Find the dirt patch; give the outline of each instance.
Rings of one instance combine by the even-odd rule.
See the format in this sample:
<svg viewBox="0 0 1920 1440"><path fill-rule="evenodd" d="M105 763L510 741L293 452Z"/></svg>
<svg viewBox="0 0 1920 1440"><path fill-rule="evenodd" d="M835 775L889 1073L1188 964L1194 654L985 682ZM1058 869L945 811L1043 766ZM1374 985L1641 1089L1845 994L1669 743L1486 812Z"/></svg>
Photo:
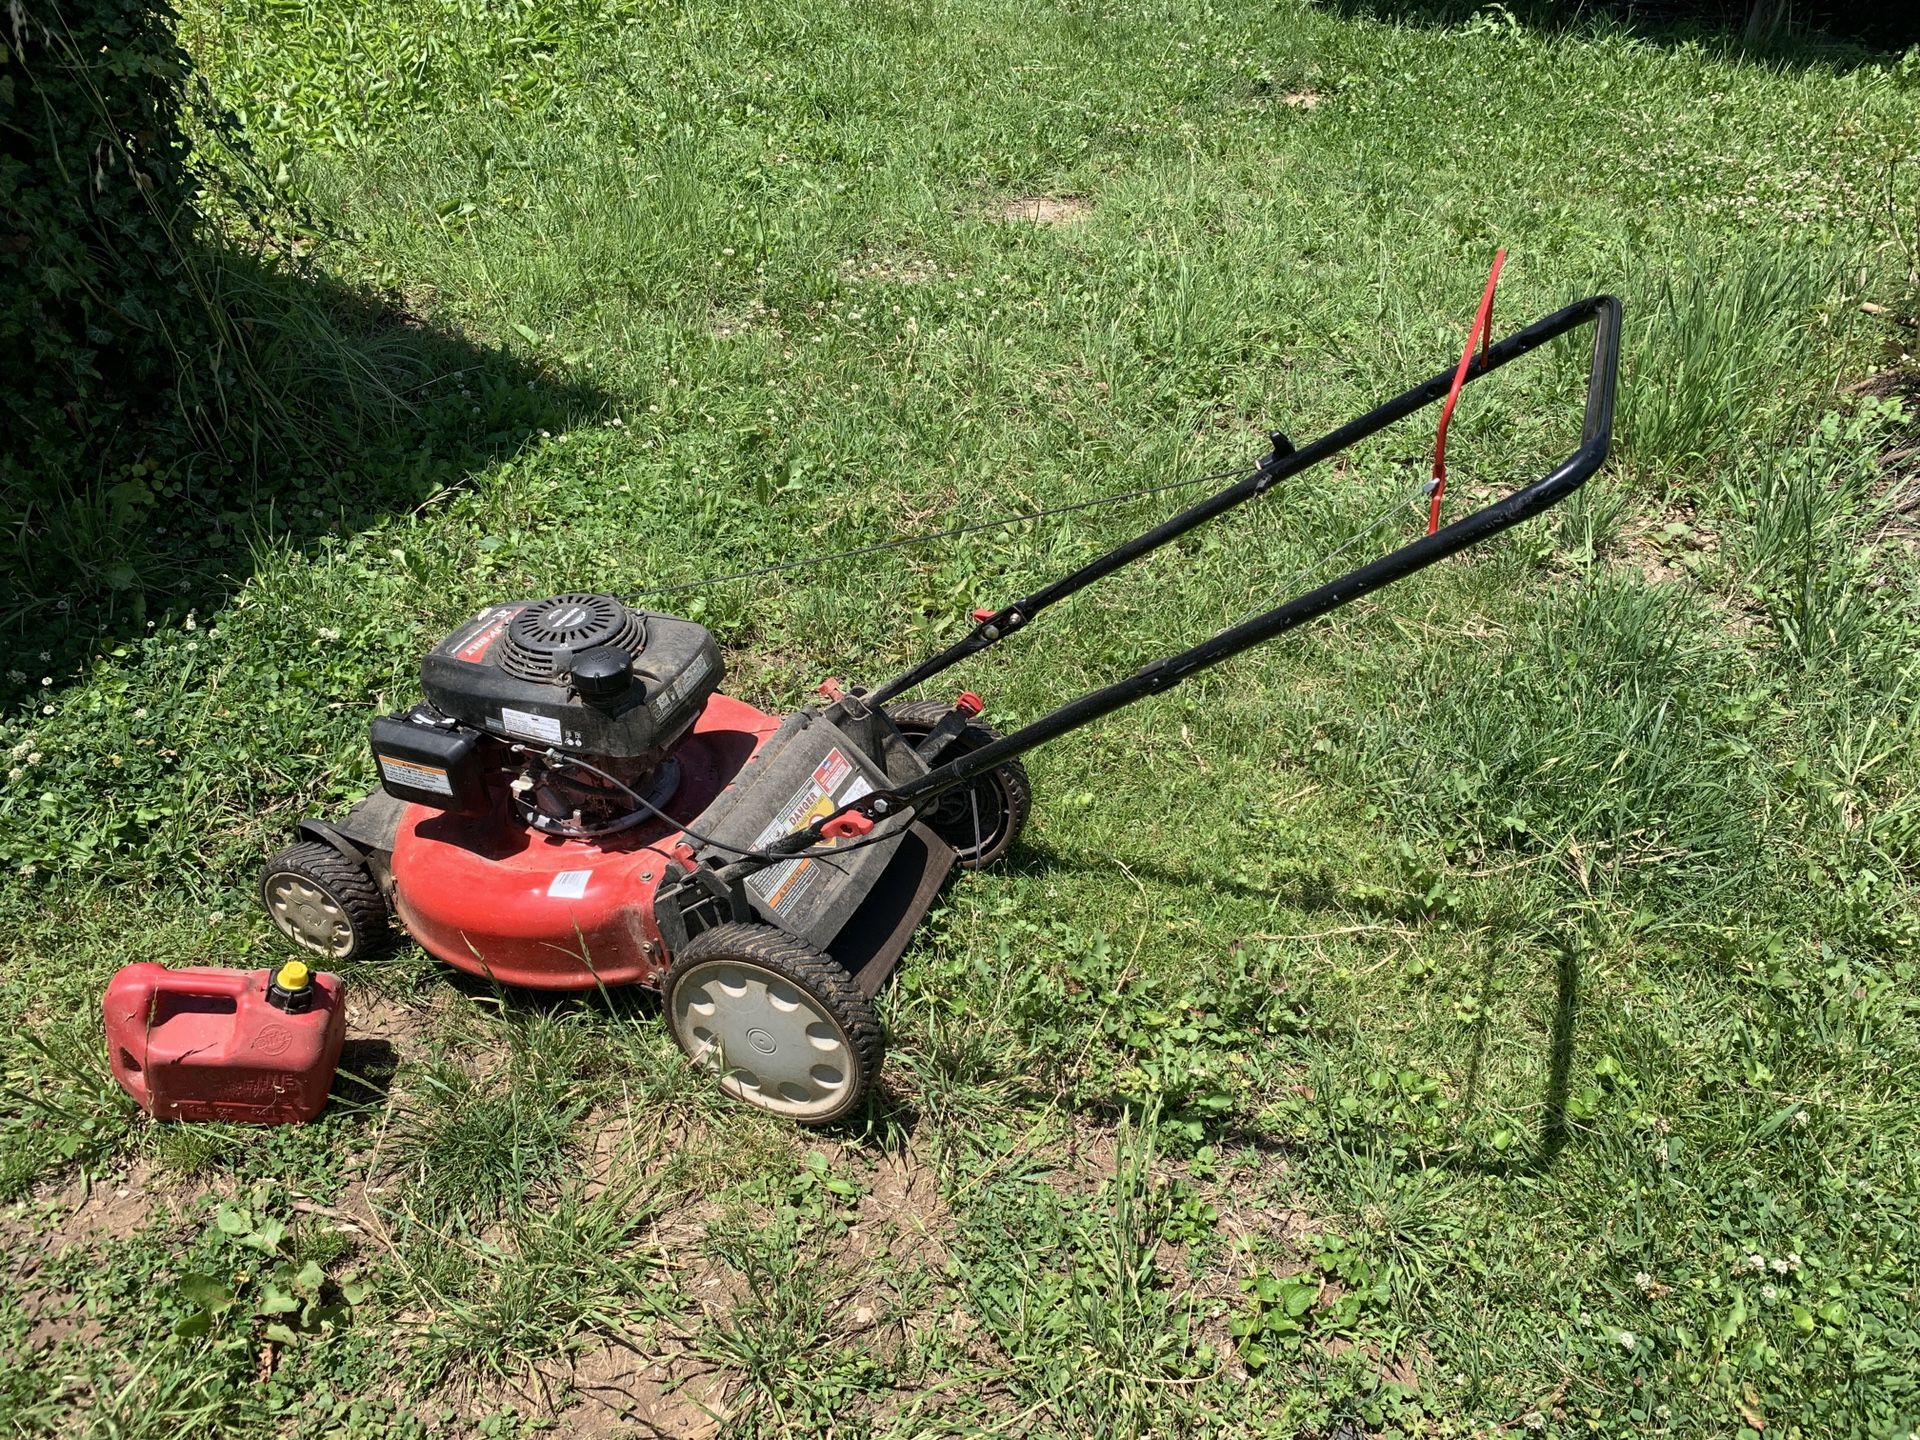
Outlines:
<svg viewBox="0 0 1920 1440"><path fill-rule="evenodd" d="M936 1172L910 1149L898 1154L883 1156L864 1178L868 1189L858 1202L857 1218L848 1233L849 1249L867 1260L885 1256L899 1266L917 1265L938 1271L948 1259L946 1246L954 1230L952 1215L938 1187Z"/></svg>
<svg viewBox="0 0 1920 1440"><path fill-rule="evenodd" d="M345 1186L335 1203L330 1205L302 1196L295 1196L290 1202L290 1209L297 1214L316 1217L315 1223L340 1234L357 1239L370 1239L390 1248L392 1243L385 1220L375 1207L375 1199L385 1193L380 1187L370 1187L365 1179L354 1179Z"/></svg>
<svg viewBox="0 0 1920 1440"><path fill-rule="evenodd" d="M1116 1131L1076 1120L1062 1147L1063 1164L1054 1172L1054 1183L1066 1193L1084 1193L1096 1190L1114 1177L1120 1164L1120 1138Z"/></svg>
<svg viewBox="0 0 1920 1440"><path fill-rule="evenodd" d="M91 1181L76 1176L45 1197L39 1211L53 1214L51 1227L37 1230L29 1248L40 1256L52 1258L73 1245L91 1246L103 1240L123 1241L154 1220L166 1220L207 1192L204 1184L183 1180L149 1161L136 1161L123 1175ZM12 1222L0 1222L0 1236L10 1254L20 1249Z"/></svg>
<svg viewBox="0 0 1920 1440"><path fill-rule="evenodd" d="M26 1335L23 1347L26 1352L50 1351L65 1344L81 1347L89 1347L99 1342L105 1333L105 1327L97 1318L84 1314L79 1298L62 1293L50 1301L42 1311L34 1312L35 1318Z"/></svg>
<svg viewBox="0 0 1920 1440"><path fill-rule="evenodd" d="M1411 1353L1383 1355L1379 1346L1372 1342L1357 1343L1334 1335L1320 1341L1320 1348L1330 1357L1336 1358L1344 1354L1357 1351L1370 1362L1378 1379L1384 1383L1394 1384L1410 1392L1417 1392L1420 1388L1419 1377L1421 1370L1432 1370L1433 1357L1425 1345L1415 1340ZM1324 1295L1317 1309L1330 1305L1337 1296Z"/></svg>
<svg viewBox="0 0 1920 1440"><path fill-rule="evenodd" d="M431 1030L432 1005L425 1003L407 1003L385 996L349 989L346 1002L346 1032L351 1039L386 1041L405 1054L415 1051Z"/></svg>
<svg viewBox="0 0 1920 1440"><path fill-rule="evenodd" d="M25 1344L29 1351L70 1343L89 1344L101 1334L100 1323L81 1312L79 1300L44 1274L47 1263L76 1247L90 1251L106 1243L125 1241L150 1224L170 1222L207 1191L199 1182L184 1182L150 1162L138 1161L122 1175L89 1182L80 1176L48 1188L0 1215L0 1253L8 1258L0 1277L32 1322Z"/></svg>
<svg viewBox="0 0 1920 1440"><path fill-rule="evenodd" d="M662 1440L702 1440L719 1432L726 1409L729 1379L717 1366L691 1355L676 1345L657 1355L620 1341L605 1341L568 1361L543 1367L542 1377L555 1392L556 1433L596 1440L600 1437L658 1437Z"/></svg>
<svg viewBox="0 0 1920 1440"><path fill-rule="evenodd" d="M1325 97L1313 90L1304 89L1283 94L1280 98L1281 104L1290 108L1305 110L1311 110L1322 103Z"/></svg>
<svg viewBox="0 0 1920 1440"><path fill-rule="evenodd" d="M702 1440L717 1433L725 1418L731 1379L722 1368L691 1354L671 1326L589 1339L573 1352L539 1361L517 1379L469 1378L444 1387L433 1397L470 1423L506 1408L550 1421L555 1434L599 1440Z"/></svg>
<svg viewBox="0 0 1920 1440"><path fill-rule="evenodd" d="M1308 1241L1322 1229L1318 1218L1306 1212L1281 1205L1274 1205L1236 1184L1217 1185L1211 1192L1202 1191L1217 1209L1219 1230L1243 1249L1263 1251L1278 1249L1298 1253L1304 1251Z"/></svg>
<svg viewBox="0 0 1920 1440"><path fill-rule="evenodd" d="M714 1242L767 1219L762 1199L725 1193L750 1174L795 1172L810 1148L826 1153L835 1172L856 1179L861 1193L841 1211L844 1231L828 1226L802 1233L795 1278L831 1316L832 1345L888 1356L912 1345L927 1327L947 1319L945 1307L929 1302L928 1287L938 1288L954 1226L930 1159L909 1148L889 1153L815 1136L802 1145L775 1131L773 1143L743 1143L743 1132L669 1109L661 1113L602 1112L589 1123L588 1185L609 1190L636 1182L666 1204L643 1238L646 1248L665 1257L674 1274L677 1314L624 1332L591 1337L577 1352L542 1361L516 1383L486 1387L460 1402L473 1415L505 1402L554 1419L557 1433L585 1437L671 1437L675 1440L704 1440L723 1431L730 1408L742 1402L741 1373L698 1353L702 1335L715 1326L740 1326L765 1302ZM345 1201L338 1210L359 1220Z"/></svg>
<svg viewBox="0 0 1920 1440"><path fill-rule="evenodd" d="M1649 584L1668 584L1684 579L1697 564L1718 553L1718 536L1697 525L1696 508L1687 502L1667 507L1658 517L1623 520L1615 543L1622 561L1638 570Z"/></svg>
<svg viewBox="0 0 1920 1440"><path fill-rule="evenodd" d="M1069 225L1085 220L1092 213L1093 205L1089 199L1076 196L1023 196L1002 204L992 212L993 218L1002 222L1022 222L1043 225Z"/></svg>

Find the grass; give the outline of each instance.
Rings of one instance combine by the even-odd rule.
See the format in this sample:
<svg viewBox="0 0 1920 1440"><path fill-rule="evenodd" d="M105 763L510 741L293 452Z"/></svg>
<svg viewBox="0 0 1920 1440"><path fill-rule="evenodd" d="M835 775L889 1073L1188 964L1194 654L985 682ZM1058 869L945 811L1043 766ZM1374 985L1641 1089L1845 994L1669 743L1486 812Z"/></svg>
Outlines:
<svg viewBox="0 0 1920 1440"><path fill-rule="evenodd" d="M58 522L31 602L50 639L18 645L3 718L0 1170L9 1280L0 1290L0 1414L16 1433L462 1434L1017 1435L1909 1435L1920 1418L1917 901L1920 769L1910 454L1914 65L1840 51L1756 57L1612 29L1538 32L1489 7L1461 23L1393 23L1305 5L660 3L192 4L182 33L246 145L211 145L219 277L302 445L263 445L246 485L170 455ZM114 1088L97 1049L98 991L127 960L257 965L276 952L248 891L298 815L340 807L371 784L364 723L410 696L419 654L483 602L591 584L697 616L723 639L733 694L785 708L827 674L877 679L956 633L970 605L1009 598L1166 513L1150 500L755 583L675 590L691 580L1248 462L1272 425L1310 437L1449 362L1496 244L1509 245L1502 324L1606 288L1627 304L1620 442L1610 469L1549 518L1033 755L1038 817L1007 867L953 884L881 1002L891 1035L887 1093L858 1126L812 1137L726 1107L679 1064L649 1005L619 995L536 1005L454 981L412 950L355 970L353 1092L309 1128L153 1127ZM1407 426L1066 606L964 674L1006 726L1262 605L1421 480L1426 430ZM1570 448L1585 357L1569 344L1476 387L1453 427L1451 511L1540 472Z"/></svg>

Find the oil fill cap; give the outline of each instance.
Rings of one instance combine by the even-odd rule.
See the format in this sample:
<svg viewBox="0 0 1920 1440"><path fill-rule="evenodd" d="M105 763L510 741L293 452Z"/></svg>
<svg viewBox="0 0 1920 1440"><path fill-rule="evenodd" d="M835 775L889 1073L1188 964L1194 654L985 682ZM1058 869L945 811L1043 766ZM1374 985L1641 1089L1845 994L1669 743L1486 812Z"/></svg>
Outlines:
<svg viewBox="0 0 1920 1440"><path fill-rule="evenodd" d="M583 650L574 656L571 665L571 679L573 687L580 698L591 703L616 700L624 696L632 685L632 659L626 652L614 646L602 645Z"/></svg>

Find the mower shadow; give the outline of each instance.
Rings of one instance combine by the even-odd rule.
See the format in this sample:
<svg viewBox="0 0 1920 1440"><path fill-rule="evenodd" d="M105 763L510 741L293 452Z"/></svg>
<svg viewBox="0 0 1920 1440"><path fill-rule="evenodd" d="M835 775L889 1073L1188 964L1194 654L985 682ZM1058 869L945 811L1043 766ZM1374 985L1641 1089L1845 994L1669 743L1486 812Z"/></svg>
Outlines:
<svg viewBox="0 0 1920 1440"><path fill-rule="evenodd" d="M1557 937L1554 941L1555 998L1546 1036L1546 1077L1540 1103L1542 1119L1531 1151L1523 1156L1493 1158L1455 1148L1412 1156L1409 1163L1501 1177L1538 1176L1550 1169L1571 1138L1567 1110L1580 981L1578 954L1572 945ZM1121 880L1175 889L1197 889L1300 912L1352 916L1357 908L1322 876L1295 876L1276 886L1256 886L1215 873L1166 865L1155 860L1075 857L1030 843L1014 853L1013 870L1033 878L1056 874L1110 874ZM1471 1115L1478 1099L1490 1030L1494 976L1494 950L1488 947L1482 964L1480 1017L1474 1025L1466 1059L1463 1110ZM1453 919L1477 926L1493 937L1538 938L1538 921L1523 909L1501 907ZM1218 1142L1276 1154L1297 1153L1301 1145L1246 1124L1209 1122L1209 1134ZM1373 903L1360 909L1369 916L1413 925L1432 919L1432 911L1422 906Z"/></svg>
<svg viewBox="0 0 1920 1440"><path fill-rule="evenodd" d="M1524 1156L1488 1158L1480 1152L1455 1150L1423 1157L1422 1163L1449 1170L1504 1179L1545 1175L1551 1168L1571 1138L1567 1110L1580 978L1578 954L1569 944L1555 944L1556 995L1548 1032L1547 1076L1541 1103L1542 1118L1532 1151ZM1478 1096L1481 1069L1490 1023L1485 997L1491 993L1493 961L1490 954L1483 966L1483 1002L1470 1047L1466 1082L1463 1087L1462 1110L1471 1116Z"/></svg>
<svg viewBox="0 0 1920 1440"><path fill-rule="evenodd" d="M1136 887L1145 882L1170 889L1197 890L1260 904L1270 909L1347 918L1358 917L1413 926L1433 920L1435 907L1413 896L1385 896L1360 900L1342 892L1325 872L1292 873L1260 886L1204 866L1184 867L1145 857L1069 854L1031 843L1016 850L1008 868L1012 873L1036 879L1054 875L1111 875ZM1534 934L1538 920L1518 906L1495 905L1469 912L1454 911L1452 917L1458 923L1471 923L1496 936L1517 937Z"/></svg>
<svg viewBox="0 0 1920 1440"><path fill-rule="evenodd" d="M1007 872L1029 878L1044 878L1055 875L1106 875L1136 887L1145 882L1172 889L1196 889L1268 905L1280 905L1307 912L1344 912L1345 908L1329 880L1321 876L1290 876L1274 886L1258 886L1204 867L1183 867L1147 858L1063 852L1033 841L1025 841L1015 850L1006 865Z"/></svg>

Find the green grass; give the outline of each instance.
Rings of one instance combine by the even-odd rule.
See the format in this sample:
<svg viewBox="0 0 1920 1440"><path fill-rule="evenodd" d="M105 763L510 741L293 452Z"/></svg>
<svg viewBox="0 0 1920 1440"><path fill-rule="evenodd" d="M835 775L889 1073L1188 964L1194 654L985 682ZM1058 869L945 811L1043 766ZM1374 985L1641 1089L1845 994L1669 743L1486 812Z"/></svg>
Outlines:
<svg viewBox="0 0 1920 1440"><path fill-rule="evenodd" d="M164 455L53 521L29 609L51 638L13 649L0 788L0 1169L9 1280L0 1290L0 1417L18 1434L645 1434L702 1419L737 1435L1908 1435L1920 1420L1920 1005L1920 678L1909 455L1916 71L1852 54L1759 58L1617 31L1384 23L1302 4L715 4L598 0L192 4L182 32L245 145L207 143L222 250L203 256L277 405L248 464ZM1308 438L1450 362L1497 244L1503 326L1604 288L1627 305L1619 444L1610 469L1549 518L1032 755L1037 819L1005 868L953 883L885 996L888 1095L847 1132L810 1137L725 1105L680 1064L649 1006L617 997L534 1005L453 980L412 950L352 972L362 1086L310 1128L153 1127L111 1085L98 1044L100 987L126 961L263 965L276 952L249 888L298 815L340 807L371 784L365 721L411 696L419 654L482 602L590 584L702 618L726 645L733 694L787 708L827 674L874 680L959 633L971 605L1011 598L1167 512L1150 500L748 584L673 591L690 580L1248 462L1274 425ZM1004 727L1263 605L1422 479L1426 423L1397 430L1091 592L961 674ZM1450 512L1541 472L1571 447L1586 357L1568 343L1474 388L1453 429ZM1005 218L1032 196L1079 201L1064 224Z"/></svg>

